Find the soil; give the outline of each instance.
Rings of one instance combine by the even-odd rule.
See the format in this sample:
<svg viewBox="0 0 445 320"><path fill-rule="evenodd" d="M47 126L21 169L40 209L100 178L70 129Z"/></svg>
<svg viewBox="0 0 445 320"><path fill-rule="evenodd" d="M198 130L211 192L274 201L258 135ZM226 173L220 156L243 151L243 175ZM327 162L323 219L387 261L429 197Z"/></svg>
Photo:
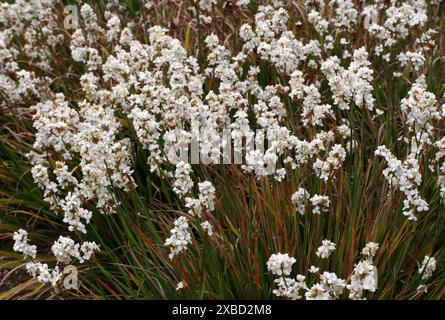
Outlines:
<svg viewBox="0 0 445 320"><path fill-rule="evenodd" d="M15 270L11 273L12 268L1 268L0 271L0 293L1 293L5 292L22 283L26 281L29 277L24 269L20 268Z"/></svg>

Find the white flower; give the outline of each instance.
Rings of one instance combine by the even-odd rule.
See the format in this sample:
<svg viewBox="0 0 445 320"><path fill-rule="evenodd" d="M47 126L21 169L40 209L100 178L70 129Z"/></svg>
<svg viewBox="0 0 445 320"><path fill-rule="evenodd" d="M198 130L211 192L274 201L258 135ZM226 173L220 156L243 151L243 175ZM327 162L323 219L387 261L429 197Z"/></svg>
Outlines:
<svg viewBox="0 0 445 320"><path fill-rule="evenodd" d="M299 274L296 279L281 277L273 281L277 284L277 289L274 289L273 292L276 296L281 297L287 298L293 300L302 299L302 291L306 289L305 277Z"/></svg>
<svg viewBox="0 0 445 320"><path fill-rule="evenodd" d="M321 281L320 283L330 295L333 299L337 299L343 292L346 286L346 281L337 277L336 273L325 272L319 276Z"/></svg>
<svg viewBox="0 0 445 320"><path fill-rule="evenodd" d="M308 200L310 196L310 195L307 190L303 188L299 188L292 196L291 198L291 202L296 206L296 211L302 215L304 215L305 211L305 205Z"/></svg>
<svg viewBox="0 0 445 320"><path fill-rule="evenodd" d="M426 280L430 278L433 274L436 268L436 259L427 255L426 255L423 260L421 266L420 266L418 271L422 276L422 280Z"/></svg>
<svg viewBox="0 0 445 320"><path fill-rule="evenodd" d="M208 236L212 236L213 234L213 226L207 221L203 221L205 222L201 223L201 227L202 227L204 231L206 231Z"/></svg>
<svg viewBox="0 0 445 320"><path fill-rule="evenodd" d="M284 275L290 275L292 269L292 265L296 262L295 258L289 256L288 254L276 253L277 254L272 254L267 262L267 266L268 270L274 274L279 276Z"/></svg>
<svg viewBox="0 0 445 320"><path fill-rule="evenodd" d="M312 265L309 270L310 273L318 273L320 269L319 268Z"/></svg>
<svg viewBox="0 0 445 320"><path fill-rule="evenodd" d="M425 76L421 75L415 82L408 93L408 97L401 100L401 110L405 113L407 118L406 122L418 136L416 139L423 143L430 144L429 140L432 135L433 126L429 123L433 120L437 120L441 119L440 111L440 107L434 94L428 91Z"/></svg>
<svg viewBox="0 0 445 320"><path fill-rule="evenodd" d="M328 196L324 196L315 194L315 195L310 198L310 201L313 207L312 213L315 214L322 214L320 213L325 212L329 211L330 200L329 200Z"/></svg>
<svg viewBox="0 0 445 320"><path fill-rule="evenodd" d="M215 211L214 210L215 189L212 183L208 181L205 181L201 183L198 183L199 193L199 200L209 212Z"/></svg>
<svg viewBox="0 0 445 320"><path fill-rule="evenodd" d="M429 210L429 205L421 196L417 188L420 184L422 180L419 163L417 159L417 152L411 152L403 162L399 160L384 146L379 146L375 152L375 155L383 157L387 163L387 168L382 172L389 184L396 187L405 194L406 198L404 201L403 214L408 217L408 220L416 221L417 217L415 216L414 211L420 212Z"/></svg>
<svg viewBox="0 0 445 320"><path fill-rule="evenodd" d="M379 248L379 244L377 243L372 242L368 242L362 250L362 254L368 259L372 259L374 257L376 253Z"/></svg>
<svg viewBox="0 0 445 320"><path fill-rule="evenodd" d="M76 258L82 260L80 255L79 250L80 245L75 243L74 240L67 237L60 236L54 243L51 249L58 262L65 263L67 264L71 262L72 258Z"/></svg>
<svg viewBox="0 0 445 320"><path fill-rule="evenodd" d="M99 246L94 242L84 242L83 244L75 243L75 241L68 237L59 236L58 240L55 241L51 249L58 262L67 264L71 262L73 258L78 259L80 263L90 259L95 250L99 250Z"/></svg>
<svg viewBox="0 0 445 320"><path fill-rule="evenodd" d="M340 64L340 60L334 56L330 57L322 63L321 70L327 78L333 95L334 104L338 105L341 110L349 110L351 102L354 102L357 107L364 105L370 110L374 110L374 102L375 100L372 95L373 88L371 84L373 71L369 66L372 64L367 60L368 56L367 50L363 46L362 48L355 50L353 54L353 60L346 71Z"/></svg>
<svg viewBox="0 0 445 320"><path fill-rule="evenodd" d="M187 194L193 186L193 182L190 176L191 172L191 165L182 161L176 165L175 177L174 186L173 190L179 195L181 196Z"/></svg>
<svg viewBox="0 0 445 320"><path fill-rule="evenodd" d="M191 243L191 235L187 218L181 215L174 223L175 227L170 231L171 235L170 237L166 239L165 244L166 246L170 246L170 250L169 259L173 259L174 256L179 254L182 252L187 250L187 246Z"/></svg>
<svg viewBox="0 0 445 320"><path fill-rule="evenodd" d="M88 261L90 259L94 252L100 249L99 246L94 242L90 242L86 241L82 243L80 247L80 251L82 254L82 258L84 261Z"/></svg>
<svg viewBox="0 0 445 320"><path fill-rule="evenodd" d="M316 255L320 258L324 259L328 258L331 254L333 252L336 250L336 244L326 239L322 241L322 245L317 249Z"/></svg>
<svg viewBox="0 0 445 320"><path fill-rule="evenodd" d="M317 283L311 287L305 294L306 300L331 300L332 298L328 292L326 290L324 286L319 283Z"/></svg>
<svg viewBox="0 0 445 320"><path fill-rule="evenodd" d="M34 278L36 278L39 282L46 283L51 283L52 286L56 286L62 278L62 274L59 270L59 268L57 265L54 269L50 269L47 264L43 264L39 262L38 263L32 262L26 263L27 272Z"/></svg>
<svg viewBox="0 0 445 320"><path fill-rule="evenodd" d="M186 288L184 287L186 286L184 281L182 281L177 284L176 291Z"/></svg>
<svg viewBox="0 0 445 320"><path fill-rule="evenodd" d="M24 257L28 256L32 258L35 258L37 253L37 246L28 244L28 233L24 230L23 229L19 229L18 231L14 233L13 239L15 242L13 246L13 250L19 252L23 253Z"/></svg>
<svg viewBox="0 0 445 320"><path fill-rule="evenodd" d="M406 66L408 63L412 64L415 70L419 71L424 64L425 63L425 59L424 55L420 52L413 52L407 51L409 52L403 53L403 52L399 54L398 59L399 60L402 67Z"/></svg>
<svg viewBox="0 0 445 320"><path fill-rule="evenodd" d="M250 4L250 0L236 0L237 5L240 6L248 6Z"/></svg>
<svg viewBox="0 0 445 320"><path fill-rule="evenodd" d="M328 155L327 159L324 161L318 159L314 162L313 167L316 174L322 179L326 181L328 180L332 172L340 168L341 164L345 161L346 157L346 153L345 149L338 144L335 144L332 148Z"/></svg>
<svg viewBox="0 0 445 320"><path fill-rule="evenodd" d="M365 260L360 262L355 266L354 271L351 277L350 282L347 286L347 288L349 291L349 298L357 300L362 298L364 290L367 290L373 292L377 291L377 269L369 260Z"/></svg>

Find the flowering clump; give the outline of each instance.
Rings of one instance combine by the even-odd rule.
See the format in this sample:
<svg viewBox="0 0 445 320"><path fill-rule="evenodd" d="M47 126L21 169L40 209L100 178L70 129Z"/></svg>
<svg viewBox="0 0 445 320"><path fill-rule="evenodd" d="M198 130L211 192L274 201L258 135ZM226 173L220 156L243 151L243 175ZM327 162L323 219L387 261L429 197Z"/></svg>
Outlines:
<svg viewBox="0 0 445 320"><path fill-rule="evenodd" d="M30 245L28 242L28 234L25 230L21 229L20 229L16 232L14 232L13 240L15 241L13 248L15 252L16 251L22 253L25 257L28 256L32 258L35 258L37 253L37 249L36 245Z"/></svg>
<svg viewBox="0 0 445 320"><path fill-rule="evenodd" d="M406 200L404 200L403 213L410 220L417 220L417 219L414 213L417 212L427 211L429 208L428 204L421 196L417 188L420 184L422 178L419 172L419 165L418 161L413 153L409 154L406 160L403 162L394 157L390 151L385 146L381 146L376 150L375 154L384 158L388 164L386 169L383 172L384 176L391 185L399 188L406 196Z"/></svg>
<svg viewBox="0 0 445 320"><path fill-rule="evenodd" d="M269 271L276 275L288 275L291 273L292 265L296 262L295 258L291 257L287 254L278 253L276 254L272 254L269 259L267 263L267 267Z"/></svg>
<svg viewBox="0 0 445 320"><path fill-rule="evenodd" d="M326 181L329 177L332 172L340 167L342 162L344 162L346 158L346 152L344 148L337 144L333 146L331 151L329 151L327 159L323 161L317 158L313 165L315 173L322 179Z"/></svg>
<svg viewBox="0 0 445 320"><path fill-rule="evenodd" d="M362 299L365 290L372 292L376 292L378 285L377 272L377 268L373 264L373 259L378 249L378 244L373 242L368 242L362 252L364 259L355 265L352 275L350 279L350 283L346 286L349 291L349 298L354 300L358 300Z"/></svg>
<svg viewBox="0 0 445 320"><path fill-rule="evenodd" d="M368 54L365 48L361 48L353 52L353 60L348 70L343 69L340 65L340 60L334 56L322 63L321 69L328 79L333 95L334 103L338 105L341 110L349 110L352 101L358 107L365 106L370 110L374 109L374 99L372 95L372 85L371 85L373 70L369 68L370 62L367 60Z"/></svg>
<svg viewBox="0 0 445 320"><path fill-rule="evenodd" d="M83 202L91 200L101 209L105 212L113 211L116 205L116 201L108 191L108 187L115 186L127 190L133 185L132 171L129 162L128 149L128 140L117 140L115 135L119 128L118 122L110 110L97 105L83 103L79 113L69 107L63 94L58 94L55 101L49 101L35 105L34 126L38 130L34 147L38 152L32 151L29 155L31 162L34 166L32 172L34 179L44 191L45 200L49 202L54 210L64 212L64 222L69 225L68 229L72 231L76 230L86 233L86 225L90 221L92 214L90 210L82 207ZM63 161L58 161L56 169L51 172L57 177L54 181L50 179L49 163L46 158L53 153L47 150L52 150L63 153ZM69 168L65 162L72 159L77 154L81 154L79 167ZM77 173L81 174L82 178L75 177Z"/></svg>
<svg viewBox="0 0 445 320"><path fill-rule="evenodd" d="M26 270L32 277L43 283L49 283L53 286L57 286L63 278L63 274L58 265L67 265L75 258L81 263L83 263L91 258L95 251L99 250L99 246L94 242L85 242L81 244L76 243L68 237L61 236L54 243L51 250L57 261L57 265L52 269L45 263L37 262L33 261L26 264ZM37 252L37 246L28 244L28 234L25 230L21 229L14 233L14 238L15 242L13 248L14 250L23 254L25 258L29 257L35 260Z"/></svg>
<svg viewBox="0 0 445 320"><path fill-rule="evenodd" d="M43 264L39 262L37 263L31 262L26 264L26 269L29 274L34 278L36 278L39 282L44 283L50 283L53 287L57 285L62 278L62 273L57 265L54 269L50 269L47 264Z"/></svg>
<svg viewBox="0 0 445 320"><path fill-rule="evenodd" d="M407 123L410 129L410 133L416 138L418 147L420 149L424 147L424 144L431 145L431 140L434 136L435 127L432 125L432 121L441 119L443 115L441 115L439 104L437 102L435 95L427 90L425 78L422 74L413 84L411 89L408 93L408 97L401 100L401 110L407 114Z"/></svg>
<svg viewBox="0 0 445 320"><path fill-rule="evenodd" d="M202 227L205 232L206 230L206 232L209 237L213 235L213 226L207 221L203 221L205 222L201 223L201 227Z"/></svg>
<svg viewBox="0 0 445 320"><path fill-rule="evenodd" d="M75 242L71 238L67 237L60 236L57 241L55 241L51 249L58 262L67 264L71 262L73 258L78 259L80 263L90 259L94 251L99 249L98 245L93 242L85 242L81 244Z"/></svg>
<svg viewBox="0 0 445 320"><path fill-rule="evenodd" d="M372 242L368 242L362 250L362 252L361 252L363 256L369 259L371 259L376 255L377 251L379 248L379 244L377 243Z"/></svg>
<svg viewBox="0 0 445 320"><path fill-rule="evenodd" d="M365 260L360 262L355 266L353 274L351 278L350 283L347 287L350 292L349 297L351 299L357 300L362 298L364 290L375 292L377 288L377 272L375 268L368 260Z"/></svg>
<svg viewBox="0 0 445 320"><path fill-rule="evenodd" d="M426 256L425 256L420 267L419 268L419 272L422 276L422 280L426 280L430 278L433 274L436 268L436 260L434 257Z"/></svg>
<svg viewBox="0 0 445 320"><path fill-rule="evenodd" d="M296 211L302 215L305 213L306 203L306 202L309 198L309 195L307 191L303 188L299 188L292 196L291 200L292 202L296 207Z"/></svg>
<svg viewBox="0 0 445 320"><path fill-rule="evenodd" d="M324 259L329 258L329 257L334 250L335 252L336 247L335 243L332 242L328 240L324 240L323 239L322 244L317 250L316 255L320 258Z"/></svg>
<svg viewBox="0 0 445 320"><path fill-rule="evenodd" d="M169 259L173 259L174 256L179 254L182 252L187 250L187 246L191 243L191 236L188 221L186 217L179 217L174 223L175 227L170 231L171 235L165 242L165 246L170 246L170 250Z"/></svg>
<svg viewBox="0 0 445 320"><path fill-rule="evenodd" d="M310 288L305 294L306 300L329 300L338 299L343 292L346 286L345 280L337 278L335 273L324 272L324 273L320 275L320 283L317 283Z"/></svg>
<svg viewBox="0 0 445 320"><path fill-rule="evenodd" d="M137 292L161 292L162 299L172 292L160 286L167 282L180 293L194 294L201 282L188 280L203 276L201 292L216 297L214 279L241 286L247 272L263 278L257 259L274 248L285 248L298 253L299 264L312 267L302 274L291 274L297 259L286 253L273 253L265 264L274 278L270 292L285 299L332 300L344 298L363 299L378 291L377 267L393 265L374 259L379 249L397 258L402 274L382 277L403 283L405 293L412 283L405 277L419 272L423 287L443 258L426 256L420 256L405 258L418 241L411 241L414 234L441 231L441 211L445 202L445 98L440 68L443 57L439 18L443 5L438 1L413 0L367 1L339 0L272 1L258 0L141 1L136 10L124 1L109 0L104 6L92 2L75 4L73 14L64 14L63 0L18 0L0 5L0 115L2 125L0 183L11 184L4 193L14 190L10 201L0 201L0 209L22 224L21 213L33 218L26 222L33 238L44 223L58 230L53 238L37 236L39 251L18 224L12 236L14 250L27 259L26 270L39 281L57 287L64 278L63 266L89 262L98 250L134 250L151 267L150 280L133 281L149 288ZM112 237L133 232L131 244L148 244L149 250L128 247ZM343 257L356 257L348 248L355 248L369 237L377 241L367 243L355 264ZM8 171L15 168L19 158L30 168L9 178ZM116 268L127 267L130 254L115 254ZM394 254L407 237L404 254ZM202 271L213 263L224 263L223 267ZM55 257L51 260L37 255L47 251ZM24 200L21 194L33 194ZM102 230L106 224L114 230ZM335 267L336 273L324 266Z"/></svg>
<svg viewBox="0 0 445 320"><path fill-rule="evenodd" d="M328 196L316 195L315 195L309 199L313 207L313 214L322 214L320 213L325 212L329 211L329 209L330 201Z"/></svg>
<svg viewBox="0 0 445 320"><path fill-rule="evenodd" d="M277 289L274 289L273 292L277 297L281 297L286 298L293 300L297 300L302 298L301 292L306 289L305 277L301 275L297 275L296 279L281 277L273 281L277 284Z"/></svg>
<svg viewBox="0 0 445 320"><path fill-rule="evenodd" d="M304 298L307 300L333 300L340 299L346 289L349 290L349 299L362 299L365 290L372 292L377 291L377 270L372 261L378 249L378 243L368 242L362 251L364 259L355 265L353 272L350 276L349 284L346 280L340 278L334 273L326 271L320 272L320 268L313 266L307 271L320 279L309 288L306 283L306 276L298 274L295 279L290 277L292 264L296 262L295 258L291 258L286 254L272 254L267 263L268 270L280 277L273 281L278 287L272 291L276 296L294 300ZM327 240L323 240L323 246L317 250L316 255L322 258L328 258L333 250L335 250L335 244ZM286 269L281 266L286 263ZM286 277L281 276L286 275Z"/></svg>

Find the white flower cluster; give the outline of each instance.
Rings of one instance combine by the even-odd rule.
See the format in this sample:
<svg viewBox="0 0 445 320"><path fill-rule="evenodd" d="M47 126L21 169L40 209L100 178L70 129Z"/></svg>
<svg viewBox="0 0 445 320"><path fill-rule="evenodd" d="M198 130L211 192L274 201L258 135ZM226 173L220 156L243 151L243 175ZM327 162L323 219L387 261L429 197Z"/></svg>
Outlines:
<svg viewBox="0 0 445 320"><path fill-rule="evenodd" d="M415 154L410 153L405 161L400 161L384 146L379 146L376 151L375 154L384 158L387 163L387 168L382 172L386 179L391 185L396 187L405 194L406 198L404 201L403 214L410 220L417 220L415 213L416 212L428 211L429 207L428 203L422 198L418 189L422 179L420 172L419 164Z"/></svg>
<svg viewBox="0 0 445 320"><path fill-rule="evenodd" d="M376 254L379 247L377 243L372 242L368 242L362 251L364 259L355 265L353 273L350 279L350 283L346 286L349 291L349 298L354 300L358 300L363 299L364 290L374 292L377 290L378 285L378 281L377 268L373 264L373 259Z"/></svg>
<svg viewBox="0 0 445 320"><path fill-rule="evenodd" d="M201 226L206 233L210 238L213 234L213 227L210 223L209 221L203 221L205 222L201 223Z"/></svg>
<svg viewBox="0 0 445 320"><path fill-rule="evenodd" d="M67 237L60 236L54 243L51 249L58 262L67 264L71 262L74 257L81 263L90 259L94 252L94 251L99 250L99 246L94 242L83 242L82 244L76 243L71 238Z"/></svg>
<svg viewBox="0 0 445 320"><path fill-rule="evenodd" d="M355 265L353 273L350 276L350 282L340 278L334 273L326 271L321 273L319 268L313 266L308 270L310 274L318 275L319 281L314 284L310 287L306 286L306 276L298 274L295 279L288 276L291 274L291 269L296 260L287 254L272 254L267 263L268 270L279 277L273 281L278 287L272 291L276 296L294 300L304 298L307 300L333 300L340 299L346 289L349 290L349 299L362 299L365 291L375 292L377 289L377 270L373 263L373 259L379 247L377 243L370 242L363 248L362 253L365 258ZM323 250L318 249L316 254L323 258L328 257L335 248L335 244L327 240L323 240Z"/></svg>
<svg viewBox="0 0 445 320"><path fill-rule="evenodd" d="M425 280L430 279L436 269L436 259L427 255L426 255L423 260L421 266L420 266L418 271L421 276L422 276L422 280Z"/></svg>
<svg viewBox="0 0 445 320"><path fill-rule="evenodd" d="M427 8L426 1L422 0L409 0L398 3L398 1L391 1L389 7L386 7L383 2L366 6L363 10L363 15L367 22L365 26L369 33L385 47L389 48L394 46L398 40L404 39L409 36L410 28L421 27L427 22ZM379 16L383 16L385 19L378 19ZM382 20L382 24L378 23Z"/></svg>
<svg viewBox="0 0 445 320"><path fill-rule="evenodd" d="M330 201L328 196L314 194L316 195L313 196L309 199L313 207L313 211L312 209L313 214L320 214L323 212L327 212L329 211Z"/></svg>
<svg viewBox="0 0 445 320"><path fill-rule="evenodd" d="M35 258L37 253L37 249L36 245L30 245L28 242L28 234L25 230L21 229L20 229L16 232L14 232L13 239L15 242L13 246L13 250L21 253L26 257L28 256L32 258Z"/></svg>
<svg viewBox="0 0 445 320"><path fill-rule="evenodd" d="M170 246L170 251L169 258L172 259L177 255L186 250L189 243L190 245L192 241L191 236L190 229L187 218L181 215L174 223L175 227L170 231L171 235L170 237L166 239L165 244L166 246Z"/></svg>
<svg viewBox="0 0 445 320"><path fill-rule="evenodd" d="M327 2L321 1L305 1L307 9L311 9L308 14L308 21L313 25L317 32L323 35L331 32L331 28L333 33L340 33L343 31L348 31L352 29L352 27L356 25L358 21L358 11L355 7L354 2L350 0L335 0ZM332 12L332 14L324 16L324 12Z"/></svg>
<svg viewBox="0 0 445 320"><path fill-rule="evenodd" d="M334 273L325 272L320 275L320 282L315 284L310 288L305 284L306 277L302 275L298 274L295 279L293 278L280 276L279 278L274 280L274 282L278 287L272 291L277 296L293 300L302 299L303 295L307 300L330 300L339 298L346 286L345 281L337 277ZM312 266L311 270L315 268ZM318 269L314 272L318 272ZM290 274L290 269L288 275Z"/></svg>
<svg viewBox="0 0 445 320"><path fill-rule="evenodd" d="M297 276L294 280L293 278L281 277L273 281L277 285L277 289L274 289L273 292L277 297L281 297L293 300L297 300L302 298L302 293L306 288L305 277L301 275L297 275Z"/></svg>
<svg viewBox="0 0 445 320"><path fill-rule="evenodd" d="M424 55L420 52L413 52L407 51L409 52L403 53L403 52L398 55L398 59L402 67L403 67L409 64L413 65L414 69L418 72L425 63L425 59Z"/></svg>
<svg viewBox="0 0 445 320"><path fill-rule="evenodd" d="M329 300L338 299L343 292L346 286L346 281L337 277L335 273L326 272L326 271L322 273L324 274L320 274L320 282L315 284L310 288L308 290L305 295L306 300Z"/></svg>
<svg viewBox="0 0 445 320"><path fill-rule="evenodd" d="M316 194L311 197L310 193L304 188L300 187L291 197L291 202L295 205L296 211L302 215L304 215L306 208L306 204L309 200L312 206L312 213L317 215L323 212L329 212L330 201L328 196L322 195L318 195Z"/></svg>
<svg viewBox="0 0 445 320"><path fill-rule="evenodd" d="M203 183L198 183L199 193L198 198L190 200L190 198L186 198L186 207L189 200L193 205L194 210L191 214L195 214L201 218L202 209L205 209L209 213L215 210L214 202L215 198L215 189L212 183L208 181L201 182Z"/></svg>
<svg viewBox="0 0 445 320"><path fill-rule="evenodd" d="M202 218L204 209L207 214L209 214L215 210L214 204L215 194L215 189L213 185L210 181L205 181L201 183L198 183L198 187L199 191L198 198L186 197L185 200L185 206L190 209L188 213L192 216L197 216L198 218ZM200 224L202 228L210 238L214 234L212 226L209 221L205 221Z"/></svg>
<svg viewBox="0 0 445 320"><path fill-rule="evenodd" d="M427 88L425 76L421 75L414 83L408 93L408 97L401 100L401 109L406 115L407 121L410 131L414 138L414 144L421 150L426 145L432 144L431 139L434 139L434 134L435 128L431 121L445 118L441 113L440 107L434 94L427 91Z"/></svg>
<svg viewBox="0 0 445 320"><path fill-rule="evenodd" d="M44 264L39 262L35 263L36 262L30 262L26 264L26 269L29 274L40 282L43 283L50 283L53 287L57 285L61 280L63 275L58 266L52 269L45 263Z"/></svg>
<svg viewBox="0 0 445 320"><path fill-rule="evenodd" d="M260 5L251 24L244 24L238 29L242 49L233 56L214 33L204 39L205 66L202 70L197 58L188 53L179 40L168 35L169 30L156 26L143 29L147 36L139 40L131 22L126 25L112 8L120 6L117 1L109 2L104 13L104 19L98 17L90 4L81 6L81 24L71 34L69 45L72 60L81 66L80 87L76 100L51 90L54 79L51 54L64 44L67 33L60 30L56 8L58 0L18 0L13 4L0 4L0 97L0 107L23 104L32 98L36 136L33 151L29 154L33 177L53 210L62 213L69 230L86 233L94 212L113 213L119 204L113 195L113 189L130 192L136 187L132 174L132 145L140 143L146 152L149 170L160 177L169 179L173 190L183 203L190 218L196 219L208 236L214 235L208 215L215 211L216 189L210 181L199 182L192 166L183 157L195 141L199 144L199 161L206 165L219 163L224 147L233 143L235 154L244 153L241 169L259 179L271 175L278 181L286 180L289 170L310 169L325 185L333 182L351 150L356 147L354 128L345 117L354 108L379 115L373 91L377 77L370 62L376 58L391 62L391 56L403 66L411 63L418 78L400 106L408 126L411 150L404 161L400 161L383 145L375 153L385 158L387 167L382 174L405 195L403 212L411 221L416 219L415 212L426 211L429 206L420 194L422 156L430 145L437 148L436 163L445 159L445 139L436 140L441 128L434 123L445 118L445 104L441 110L435 95L427 91L426 78L421 75L434 45L434 30L422 31L413 46L397 52L395 44L409 36L411 29L423 27L427 21L427 2L422 0L378 1L368 5L353 0L303 1L308 20L321 37L302 39L289 28L289 14L283 1L272 1L272 5ZM277 278L275 294L292 299L301 298L304 289L307 299L338 299L347 284L334 274L325 271L310 289L305 286L305 276ZM357 264L348 287L352 298L361 298L364 290L375 291L375 268L371 262L379 245L369 243L362 251L365 259ZM98 248L93 242L76 243L70 238L61 236L53 245L53 252L59 263L88 260ZM191 241L190 224L195 222L181 215L164 244L170 247L170 258L186 250ZM299 213L304 214L308 201L317 215L330 210L330 194L313 195L301 186L290 199ZM295 259L286 254L275 254L269 259L268 269L277 276L290 275ZM45 264L29 264L29 271L44 282L56 283L61 277L57 266L52 270ZM36 257L36 247L28 244L27 233L20 229L14 236L14 250L32 258ZM211 22L210 14L217 4L217 0L199 0L194 12L204 24ZM370 37L366 47L359 47L342 35L353 33L353 28L363 25ZM324 259L329 257L336 245L325 239L315 255ZM279 80L263 83L264 66L273 70ZM439 186L445 196L445 161L440 167ZM250 4L250 0L239 0L235 2L244 12ZM149 11L157 4L147 0L143 7ZM291 127L288 120L296 118L298 123ZM339 44L342 54L332 55ZM260 133L254 135L251 128L259 128ZM16 49L15 39L24 45ZM230 129L229 137L224 136L225 129ZM191 133L185 128L198 128Z"/></svg>
<svg viewBox="0 0 445 320"><path fill-rule="evenodd" d="M45 91L41 89L46 87L50 77L37 75L39 74L49 74L53 69L50 63L50 52L56 48L64 39L64 34L58 24L58 16L55 8L61 2L57 0L18 0L11 4L4 2L0 4L0 23L2 27L0 31L0 92L2 96L0 107L22 104L34 98L42 98ZM21 50L17 49L13 42L18 39L22 46ZM35 66L40 72L26 70L28 66Z"/></svg>
<svg viewBox="0 0 445 320"><path fill-rule="evenodd" d="M109 187L121 188L128 191L133 184L132 171L130 164L128 140L119 140L115 137L120 126L111 109L106 109L100 106L83 102L79 112L69 107L62 94L57 94L54 101L49 101L35 105L34 126L37 130L34 147L36 151L30 152L29 157L33 165L32 172L34 179L44 191L45 200L49 202L53 209L64 212L64 222L69 224L69 231L78 230L86 234L85 225L89 223L92 215L91 211L82 207L82 202L93 201L96 207L105 212L111 212L116 204ZM56 177L55 181L50 179L50 165L46 159L53 153L62 153L63 160L70 160L80 154L80 164L70 169L64 161L59 161L56 168L52 172Z"/></svg>
<svg viewBox="0 0 445 320"><path fill-rule="evenodd" d="M332 242L329 240L326 239L322 241L322 245L318 248L316 254L319 258L324 259L325 259L329 258L333 251L334 252L336 249L336 244Z"/></svg>
<svg viewBox="0 0 445 320"><path fill-rule="evenodd" d="M292 193L291 201L296 207L296 211L302 215L304 215L306 206L306 202L308 201L310 196L307 190L303 188L300 187L293 195Z"/></svg>
<svg viewBox="0 0 445 320"><path fill-rule="evenodd" d="M376 254L378 249L379 249L379 244L377 243L372 242L368 242L362 250L362 255L368 259L372 259Z"/></svg>
<svg viewBox="0 0 445 320"><path fill-rule="evenodd" d="M29 257L33 259L33 261L27 263L26 266L27 272L34 278L43 283L49 283L53 286L55 286L64 278L59 266L61 264L67 265L75 258L81 263L90 260L95 251L99 250L99 246L94 242L83 242L82 244L76 243L71 238L60 236L54 243L51 250L57 261L57 265L52 269L47 265L49 264L34 261L37 253L37 246L29 244L28 234L24 229L20 229L16 232L14 232L13 238L15 242L13 248L14 250L23 254L25 258Z"/></svg>
<svg viewBox="0 0 445 320"><path fill-rule="evenodd" d="M349 110L352 102L358 107L366 106L370 111L374 110L374 103L375 99L372 95L373 88L371 84L372 80L373 71L370 67L371 63L367 60L368 56L367 50L363 47L354 51L352 61L348 69L344 69L340 64L339 58L335 56L329 58L321 64L321 69L323 73L327 78L333 95L334 104L338 105L341 110Z"/></svg>
<svg viewBox="0 0 445 320"><path fill-rule="evenodd" d="M190 192L190 191L193 186L193 182L190 176L191 172L192 172L191 167L191 165L182 161L176 165L175 175L174 173L175 180L173 186L173 191L175 191L178 195L183 196Z"/></svg>
<svg viewBox="0 0 445 320"><path fill-rule="evenodd" d="M314 171L320 178L326 181L328 180L332 172L340 168L341 164L345 161L346 157L346 151L341 145L337 144L332 147L333 148L329 151L327 159L323 161L318 158L313 164Z"/></svg>
<svg viewBox="0 0 445 320"><path fill-rule="evenodd" d="M435 162L439 163L439 172L444 172L445 165L440 166L440 161L443 157L443 133L439 126L435 124L445 119L445 115L438 102L434 94L427 90L426 78L423 74L413 83L407 98L402 99L400 107L406 117L406 123L408 127L409 138L405 137L404 141L410 144L411 150L404 161L399 160L384 146L379 146L375 152L376 155L384 158L387 163L387 167L383 172L385 177L391 185L396 187L405 194L406 198L403 203L403 214L407 216L409 220L417 220L415 213L429 210L429 204L421 197L419 189L422 179L420 163L423 161L422 155L427 153L430 146L435 146L438 150L436 154L435 161L425 164L431 169ZM439 175L438 183L442 193L445 185L443 179L443 175ZM436 140L438 136L442 136L441 139Z"/></svg>
<svg viewBox="0 0 445 320"><path fill-rule="evenodd" d="M279 276L284 275L290 275L290 274L292 270L292 265L296 262L296 258L290 257L286 252L285 254L279 253L275 253L277 254L272 254L267 262L267 266L268 270L274 274Z"/></svg>
<svg viewBox="0 0 445 320"><path fill-rule="evenodd" d="M366 290L371 292L375 292L377 288L377 270L373 264L369 260L365 260L358 263L354 268L353 274L347 287L349 291L349 298L354 300L358 300L362 299L363 294L365 289Z"/></svg>

